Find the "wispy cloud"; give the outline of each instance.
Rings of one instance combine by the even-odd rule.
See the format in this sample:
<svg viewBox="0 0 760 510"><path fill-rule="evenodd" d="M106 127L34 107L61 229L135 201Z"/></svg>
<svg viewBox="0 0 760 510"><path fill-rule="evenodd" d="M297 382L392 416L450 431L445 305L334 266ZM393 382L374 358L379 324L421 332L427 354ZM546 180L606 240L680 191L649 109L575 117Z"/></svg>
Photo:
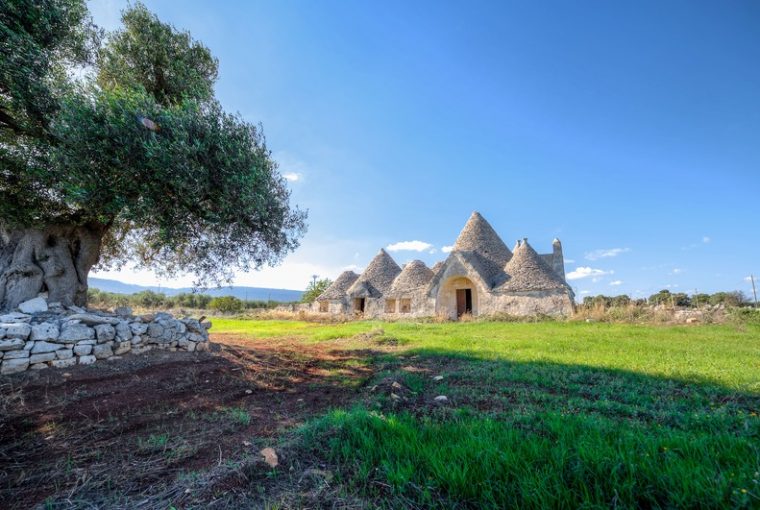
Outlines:
<svg viewBox="0 0 760 510"><path fill-rule="evenodd" d="M592 292L588 290L582 290L581 289L580 294L585 295L585 294L589 294Z"/></svg>
<svg viewBox="0 0 760 510"><path fill-rule="evenodd" d="M623 253L630 251L630 248L612 248L610 249L600 249L589 252L585 254L585 259L593 261L598 260L604 258L608 258L615 257Z"/></svg>
<svg viewBox="0 0 760 510"><path fill-rule="evenodd" d="M421 252L426 251L431 252L435 248L432 244L425 242L417 240L411 241L403 241L391 244L386 247L387 250L392 252L403 251L410 251Z"/></svg>
<svg viewBox="0 0 760 510"><path fill-rule="evenodd" d="M701 240L701 243L695 242L681 248L683 250L691 250L697 248L702 245L711 243L712 240L711 237L704 235Z"/></svg>
<svg viewBox="0 0 760 510"><path fill-rule="evenodd" d="M576 261L573 259L564 259L564 263L567 264L574 264Z"/></svg>
<svg viewBox="0 0 760 510"><path fill-rule="evenodd" d="M608 271L600 269L597 269L586 266L584 268L583 266L577 268L571 272L566 274L566 279L571 280L577 280L592 277L590 278L595 279L602 276L614 274L614 271L610 270Z"/></svg>
<svg viewBox="0 0 760 510"><path fill-rule="evenodd" d="M680 268L674 268L671 272L671 273L669 274L674 275L680 274L684 272L684 270Z"/></svg>
<svg viewBox="0 0 760 510"><path fill-rule="evenodd" d="M619 286L624 283L623 282L622 280L614 280L609 283L610 286Z"/></svg>
<svg viewBox="0 0 760 510"><path fill-rule="evenodd" d="M302 174L294 172L288 172L283 174L283 176L287 181L294 182L301 180L302 176Z"/></svg>
<svg viewBox="0 0 760 510"><path fill-rule="evenodd" d="M706 244L711 242L711 238L708 236L703 236L702 241L705 245Z"/></svg>
<svg viewBox="0 0 760 510"><path fill-rule="evenodd" d="M451 246L443 246L440 250L444 253L450 253L453 249L454 248L452 244Z"/></svg>

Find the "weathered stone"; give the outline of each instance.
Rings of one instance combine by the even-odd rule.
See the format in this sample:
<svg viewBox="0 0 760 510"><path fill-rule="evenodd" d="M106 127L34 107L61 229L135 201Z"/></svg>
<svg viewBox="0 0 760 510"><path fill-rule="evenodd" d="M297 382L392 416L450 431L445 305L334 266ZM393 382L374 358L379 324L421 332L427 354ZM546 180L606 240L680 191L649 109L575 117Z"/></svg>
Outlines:
<svg viewBox="0 0 760 510"><path fill-rule="evenodd" d="M93 347L92 345L85 345L77 344L73 349L74 354L78 355L79 356L85 356L91 354Z"/></svg>
<svg viewBox="0 0 760 510"><path fill-rule="evenodd" d="M86 311L85 309L74 305L71 305L67 307L68 309L69 310L76 313L86 313Z"/></svg>
<svg viewBox="0 0 760 510"><path fill-rule="evenodd" d="M31 353L34 354L53 352L63 347L55 343L51 343L43 341L37 341L32 348Z"/></svg>
<svg viewBox="0 0 760 510"><path fill-rule="evenodd" d="M31 331L31 326L26 323L6 323L0 325L5 331L5 336L8 338L20 338L25 340L30 337Z"/></svg>
<svg viewBox="0 0 760 510"><path fill-rule="evenodd" d="M113 317L103 316L90 313L78 313L70 316L68 320L78 320L85 324L92 325L106 324L115 325L119 323L120 319Z"/></svg>
<svg viewBox="0 0 760 510"><path fill-rule="evenodd" d="M3 359L10 359L29 358L30 354L29 350L25 350L21 349L23 350L18 350L8 351L4 353Z"/></svg>
<svg viewBox="0 0 760 510"><path fill-rule="evenodd" d="M438 403L439 404L444 404L448 403L448 397L443 395L439 395L434 398L434 402Z"/></svg>
<svg viewBox="0 0 760 510"><path fill-rule="evenodd" d="M48 362L57 358L55 352L45 352L47 353L33 354L30 356L29 361L31 364Z"/></svg>
<svg viewBox="0 0 760 510"><path fill-rule="evenodd" d="M123 307L118 307L114 309L114 313L117 315L122 316L131 316L133 312L132 308L127 306L121 306Z"/></svg>
<svg viewBox="0 0 760 510"><path fill-rule="evenodd" d="M107 324L101 324L94 327L98 343L102 343L108 341L110 341L114 339L116 335L116 331L113 325Z"/></svg>
<svg viewBox="0 0 760 510"><path fill-rule="evenodd" d="M209 321L203 321L202 323L201 321L201 325L205 330L209 330L212 326L212 323Z"/></svg>
<svg viewBox="0 0 760 510"><path fill-rule="evenodd" d="M125 342L120 342L116 347L114 351L115 356L116 355L121 355L126 353L130 351L132 347L132 345L130 341L123 341Z"/></svg>
<svg viewBox="0 0 760 510"><path fill-rule="evenodd" d="M60 334L59 328L57 324L49 322L45 322L32 326L30 340L57 340Z"/></svg>
<svg viewBox="0 0 760 510"><path fill-rule="evenodd" d="M164 334L164 328L160 325L156 323L149 324L147 332L150 337L156 339L162 338Z"/></svg>
<svg viewBox="0 0 760 510"><path fill-rule="evenodd" d="M78 363L81 365L88 365L96 362L96 357L92 355L83 355L85 356L80 356L78 359Z"/></svg>
<svg viewBox="0 0 760 510"><path fill-rule="evenodd" d="M63 349L55 352L56 356L59 360L72 358L74 356L73 351L73 349Z"/></svg>
<svg viewBox="0 0 760 510"><path fill-rule="evenodd" d="M116 326L116 337L119 341L123 341L130 340L132 336L132 334L129 323L125 321L120 321Z"/></svg>
<svg viewBox="0 0 760 510"><path fill-rule="evenodd" d="M198 352L208 351L209 350L209 346L207 342L200 342L196 344L195 351Z"/></svg>
<svg viewBox="0 0 760 510"><path fill-rule="evenodd" d="M30 370L40 370L49 368L49 365L45 363L39 363L35 364L31 364L29 367Z"/></svg>
<svg viewBox="0 0 760 510"><path fill-rule="evenodd" d="M117 361L123 359L121 358L123 357L114 355L108 358L107 361Z"/></svg>
<svg viewBox="0 0 760 510"><path fill-rule="evenodd" d="M130 323L130 328L133 335L143 335L147 333L148 328L148 324L146 324L139 322L134 322Z"/></svg>
<svg viewBox="0 0 760 510"><path fill-rule="evenodd" d="M136 336L133 336L131 340L130 340L133 346L138 345L142 343L142 337L138 335L134 335Z"/></svg>
<svg viewBox="0 0 760 510"><path fill-rule="evenodd" d="M185 338L183 338L178 341L178 346L181 348L190 352L194 351L196 347L196 343L189 340Z"/></svg>
<svg viewBox="0 0 760 510"><path fill-rule="evenodd" d="M69 357L71 358L59 359L55 360L50 363L52 367L57 368L62 368L77 365L77 358L73 357Z"/></svg>
<svg viewBox="0 0 760 510"><path fill-rule="evenodd" d="M32 320L30 315L18 312L12 312L8 314L0 315L0 323L10 323L29 322Z"/></svg>
<svg viewBox="0 0 760 510"><path fill-rule="evenodd" d="M114 355L110 344L100 344L93 346L93 354L97 359L101 359L108 358Z"/></svg>
<svg viewBox="0 0 760 510"><path fill-rule="evenodd" d="M77 342L82 340L86 340L94 338L96 332L90 327L81 323L67 323L63 327L58 339L61 342Z"/></svg>
<svg viewBox="0 0 760 510"><path fill-rule="evenodd" d="M47 301L41 297L37 297L32 299L25 301L18 305L19 311L26 314L31 314L35 313L46 312L48 309Z"/></svg>
<svg viewBox="0 0 760 510"><path fill-rule="evenodd" d="M90 339L86 340L82 340L78 341L76 345L95 345L96 343L97 342L93 339Z"/></svg>
<svg viewBox="0 0 760 510"><path fill-rule="evenodd" d="M25 341L19 338L0 340L0 351L12 351L16 350L23 349L25 345Z"/></svg>
<svg viewBox="0 0 760 510"><path fill-rule="evenodd" d="M25 371L29 366L29 358L20 358L18 359L3 359L2 363L0 366L0 374L10 374Z"/></svg>

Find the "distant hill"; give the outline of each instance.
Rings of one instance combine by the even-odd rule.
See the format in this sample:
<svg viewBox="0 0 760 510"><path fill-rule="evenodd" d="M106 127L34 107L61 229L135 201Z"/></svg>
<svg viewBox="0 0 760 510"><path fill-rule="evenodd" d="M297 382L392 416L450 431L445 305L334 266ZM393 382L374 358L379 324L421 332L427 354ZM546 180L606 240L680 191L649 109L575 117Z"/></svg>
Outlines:
<svg viewBox="0 0 760 510"><path fill-rule="evenodd" d="M240 286L219 288L213 287L202 291L203 294L214 296L233 296L241 299L286 302L300 301L303 291ZM90 287L103 291L124 294L131 294L147 290L158 292L171 296L183 293L193 292L192 287L178 288L151 286L145 286L125 283L115 280L89 277L88 282Z"/></svg>

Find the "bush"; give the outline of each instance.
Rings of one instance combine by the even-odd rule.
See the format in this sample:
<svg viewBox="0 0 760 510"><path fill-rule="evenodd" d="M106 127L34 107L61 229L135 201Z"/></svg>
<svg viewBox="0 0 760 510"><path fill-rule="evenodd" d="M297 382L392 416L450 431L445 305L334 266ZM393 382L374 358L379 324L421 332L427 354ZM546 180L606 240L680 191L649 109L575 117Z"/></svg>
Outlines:
<svg viewBox="0 0 760 510"><path fill-rule="evenodd" d="M224 313L237 313L243 310L243 301L233 296L213 297L208 306L212 309Z"/></svg>

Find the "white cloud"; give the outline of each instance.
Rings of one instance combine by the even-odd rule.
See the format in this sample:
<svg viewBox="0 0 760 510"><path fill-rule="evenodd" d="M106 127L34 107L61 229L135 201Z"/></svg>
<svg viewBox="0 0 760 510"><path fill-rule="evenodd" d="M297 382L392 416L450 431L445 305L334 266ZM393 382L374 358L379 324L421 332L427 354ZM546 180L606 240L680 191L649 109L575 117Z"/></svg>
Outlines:
<svg viewBox="0 0 760 510"><path fill-rule="evenodd" d="M440 250L444 253L450 253L453 249L454 248L452 244L451 246L443 246Z"/></svg>
<svg viewBox="0 0 760 510"><path fill-rule="evenodd" d="M576 261L573 259L564 259L564 263L567 264L574 264Z"/></svg>
<svg viewBox="0 0 760 510"><path fill-rule="evenodd" d="M667 289L677 288L680 286L677 284L668 284L663 287Z"/></svg>
<svg viewBox="0 0 760 510"><path fill-rule="evenodd" d="M301 180L302 176L302 174L294 172L288 172L283 174L283 176L287 181L294 182Z"/></svg>
<svg viewBox="0 0 760 510"><path fill-rule="evenodd" d="M608 258L615 257L623 253L630 251L630 248L613 248L611 249L600 249L589 252L585 254L585 259L593 261L598 260L604 258Z"/></svg>
<svg viewBox="0 0 760 510"><path fill-rule="evenodd" d="M609 283L610 286L618 286L622 284L624 282L621 280L614 280Z"/></svg>
<svg viewBox="0 0 760 510"><path fill-rule="evenodd" d="M614 274L613 270L607 271L600 269L595 269L587 266L585 267L579 267L574 270L566 275L566 279L571 280L576 280L590 277L597 278L602 276Z"/></svg>
<svg viewBox="0 0 760 510"><path fill-rule="evenodd" d="M703 236L702 241L702 242L706 244L711 242L711 238L708 236Z"/></svg>
<svg viewBox="0 0 760 510"><path fill-rule="evenodd" d="M435 248L433 245L429 243L417 240L411 241L403 241L391 244L386 247L387 250L392 252L403 251L414 251L418 252L429 251Z"/></svg>
<svg viewBox="0 0 760 510"><path fill-rule="evenodd" d="M589 294L592 292L588 290L583 290L579 292L581 293L579 294Z"/></svg>
<svg viewBox="0 0 760 510"><path fill-rule="evenodd" d="M672 275L675 275L680 274L684 272L684 270L680 268L674 268L671 272Z"/></svg>

